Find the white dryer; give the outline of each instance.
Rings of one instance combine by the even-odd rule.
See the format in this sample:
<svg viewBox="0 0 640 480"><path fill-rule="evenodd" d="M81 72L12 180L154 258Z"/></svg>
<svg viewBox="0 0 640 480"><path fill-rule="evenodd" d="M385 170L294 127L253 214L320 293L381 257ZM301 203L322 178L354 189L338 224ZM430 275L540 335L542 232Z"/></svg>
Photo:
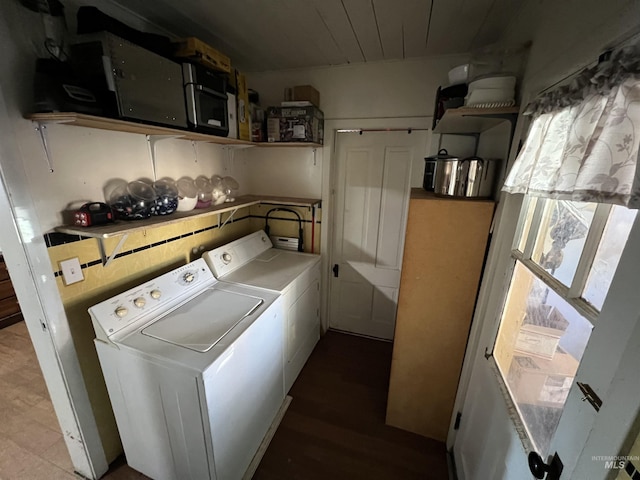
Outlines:
<svg viewBox="0 0 640 480"><path fill-rule="evenodd" d="M282 322L282 303L278 294L264 290L218 282L204 261L199 259L89 308L96 334L96 347L128 463L133 468L154 479L204 479L233 480L242 479L284 402L283 383L283 334L278 330Z"/></svg>
<svg viewBox="0 0 640 480"><path fill-rule="evenodd" d="M273 248L271 241L264 231L258 231L202 255L218 280L227 283L255 287L281 293L283 298L285 350L285 394L290 389L319 339L320 333L320 256L316 254L301 253Z"/></svg>

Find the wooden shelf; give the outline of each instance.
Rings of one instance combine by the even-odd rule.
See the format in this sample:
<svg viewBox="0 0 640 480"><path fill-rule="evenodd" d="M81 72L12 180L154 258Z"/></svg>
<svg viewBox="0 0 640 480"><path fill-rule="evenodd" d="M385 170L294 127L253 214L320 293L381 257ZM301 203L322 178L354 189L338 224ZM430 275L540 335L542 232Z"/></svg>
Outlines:
<svg viewBox="0 0 640 480"><path fill-rule="evenodd" d="M463 107L459 108L446 110L443 116L439 121L433 132L437 134L473 134L480 133L488 129L507 121L514 122L519 112L519 107L515 106L514 107L494 108L467 108Z"/></svg>
<svg viewBox="0 0 640 480"><path fill-rule="evenodd" d="M255 195L255 197L259 198L261 204L271 204L291 206L305 207L310 208L317 205L321 204L321 199L312 199L296 197L268 196L270 195Z"/></svg>
<svg viewBox="0 0 640 480"><path fill-rule="evenodd" d="M258 142L253 145L260 147L303 147L307 148L310 147L314 148L318 148L323 146L322 144L307 142Z"/></svg>
<svg viewBox="0 0 640 480"><path fill-rule="evenodd" d="M277 143L253 142L231 138L205 134L166 127L127 121L71 112L39 113L29 115L27 118L33 121L44 124L53 123L123 132L151 135L175 136L180 139L207 142L221 145L250 147L254 146L267 147L311 147L315 148L322 147L322 144L297 142Z"/></svg>
<svg viewBox="0 0 640 480"><path fill-rule="evenodd" d="M178 223L189 219L221 214L261 203L275 203L283 205L290 205L311 207L320 203L320 199L315 199L288 197L245 195L237 198L236 202L230 202L204 209L196 209L186 212L178 212L165 216L154 216L148 219L127 221L122 220L109 224L92 227L68 226L60 226L55 228L58 232L92 238L104 239L128 234L156 227Z"/></svg>

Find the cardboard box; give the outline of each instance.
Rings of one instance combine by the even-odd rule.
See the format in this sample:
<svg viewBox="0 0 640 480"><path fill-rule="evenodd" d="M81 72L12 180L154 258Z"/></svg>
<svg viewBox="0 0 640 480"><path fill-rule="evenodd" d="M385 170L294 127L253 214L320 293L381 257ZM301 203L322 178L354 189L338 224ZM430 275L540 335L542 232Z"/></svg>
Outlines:
<svg viewBox="0 0 640 480"><path fill-rule="evenodd" d="M303 85L299 86L289 87L285 89L284 101L309 101L318 108L320 104L320 95L318 91L312 86L308 85Z"/></svg>
<svg viewBox="0 0 640 480"><path fill-rule="evenodd" d="M206 67L219 71L230 73L231 69L231 65L230 58L217 50L198 39L194 37L189 37L172 43L174 47L174 54L176 57L188 59L196 62Z"/></svg>
<svg viewBox="0 0 640 480"><path fill-rule="evenodd" d="M237 108L238 130L238 139L251 141L251 122L249 102L248 91L246 80L246 76L234 68L237 88Z"/></svg>
<svg viewBox="0 0 640 480"><path fill-rule="evenodd" d="M314 106L308 106L306 107L269 107L267 114L267 132L268 142L302 142L323 144L324 131L324 113Z"/></svg>

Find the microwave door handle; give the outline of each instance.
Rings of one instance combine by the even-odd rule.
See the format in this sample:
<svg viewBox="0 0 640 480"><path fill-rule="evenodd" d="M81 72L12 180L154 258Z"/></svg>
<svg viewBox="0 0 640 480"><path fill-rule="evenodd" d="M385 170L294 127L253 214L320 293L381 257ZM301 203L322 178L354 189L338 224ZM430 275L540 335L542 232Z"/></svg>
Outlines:
<svg viewBox="0 0 640 480"><path fill-rule="evenodd" d="M213 90L208 88L201 85L195 85L196 90L197 90L204 93L215 96L225 99L227 98L227 94L222 94Z"/></svg>

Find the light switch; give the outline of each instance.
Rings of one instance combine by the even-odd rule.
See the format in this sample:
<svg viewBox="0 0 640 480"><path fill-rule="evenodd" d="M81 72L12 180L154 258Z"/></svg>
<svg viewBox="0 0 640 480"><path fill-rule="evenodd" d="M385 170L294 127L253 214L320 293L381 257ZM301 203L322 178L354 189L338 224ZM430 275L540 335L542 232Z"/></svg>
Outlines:
<svg viewBox="0 0 640 480"><path fill-rule="evenodd" d="M62 272L65 285L68 285L79 282L84 280L81 266L77 257L66 260L62 261L61 260L60 265Z"/></svg>

